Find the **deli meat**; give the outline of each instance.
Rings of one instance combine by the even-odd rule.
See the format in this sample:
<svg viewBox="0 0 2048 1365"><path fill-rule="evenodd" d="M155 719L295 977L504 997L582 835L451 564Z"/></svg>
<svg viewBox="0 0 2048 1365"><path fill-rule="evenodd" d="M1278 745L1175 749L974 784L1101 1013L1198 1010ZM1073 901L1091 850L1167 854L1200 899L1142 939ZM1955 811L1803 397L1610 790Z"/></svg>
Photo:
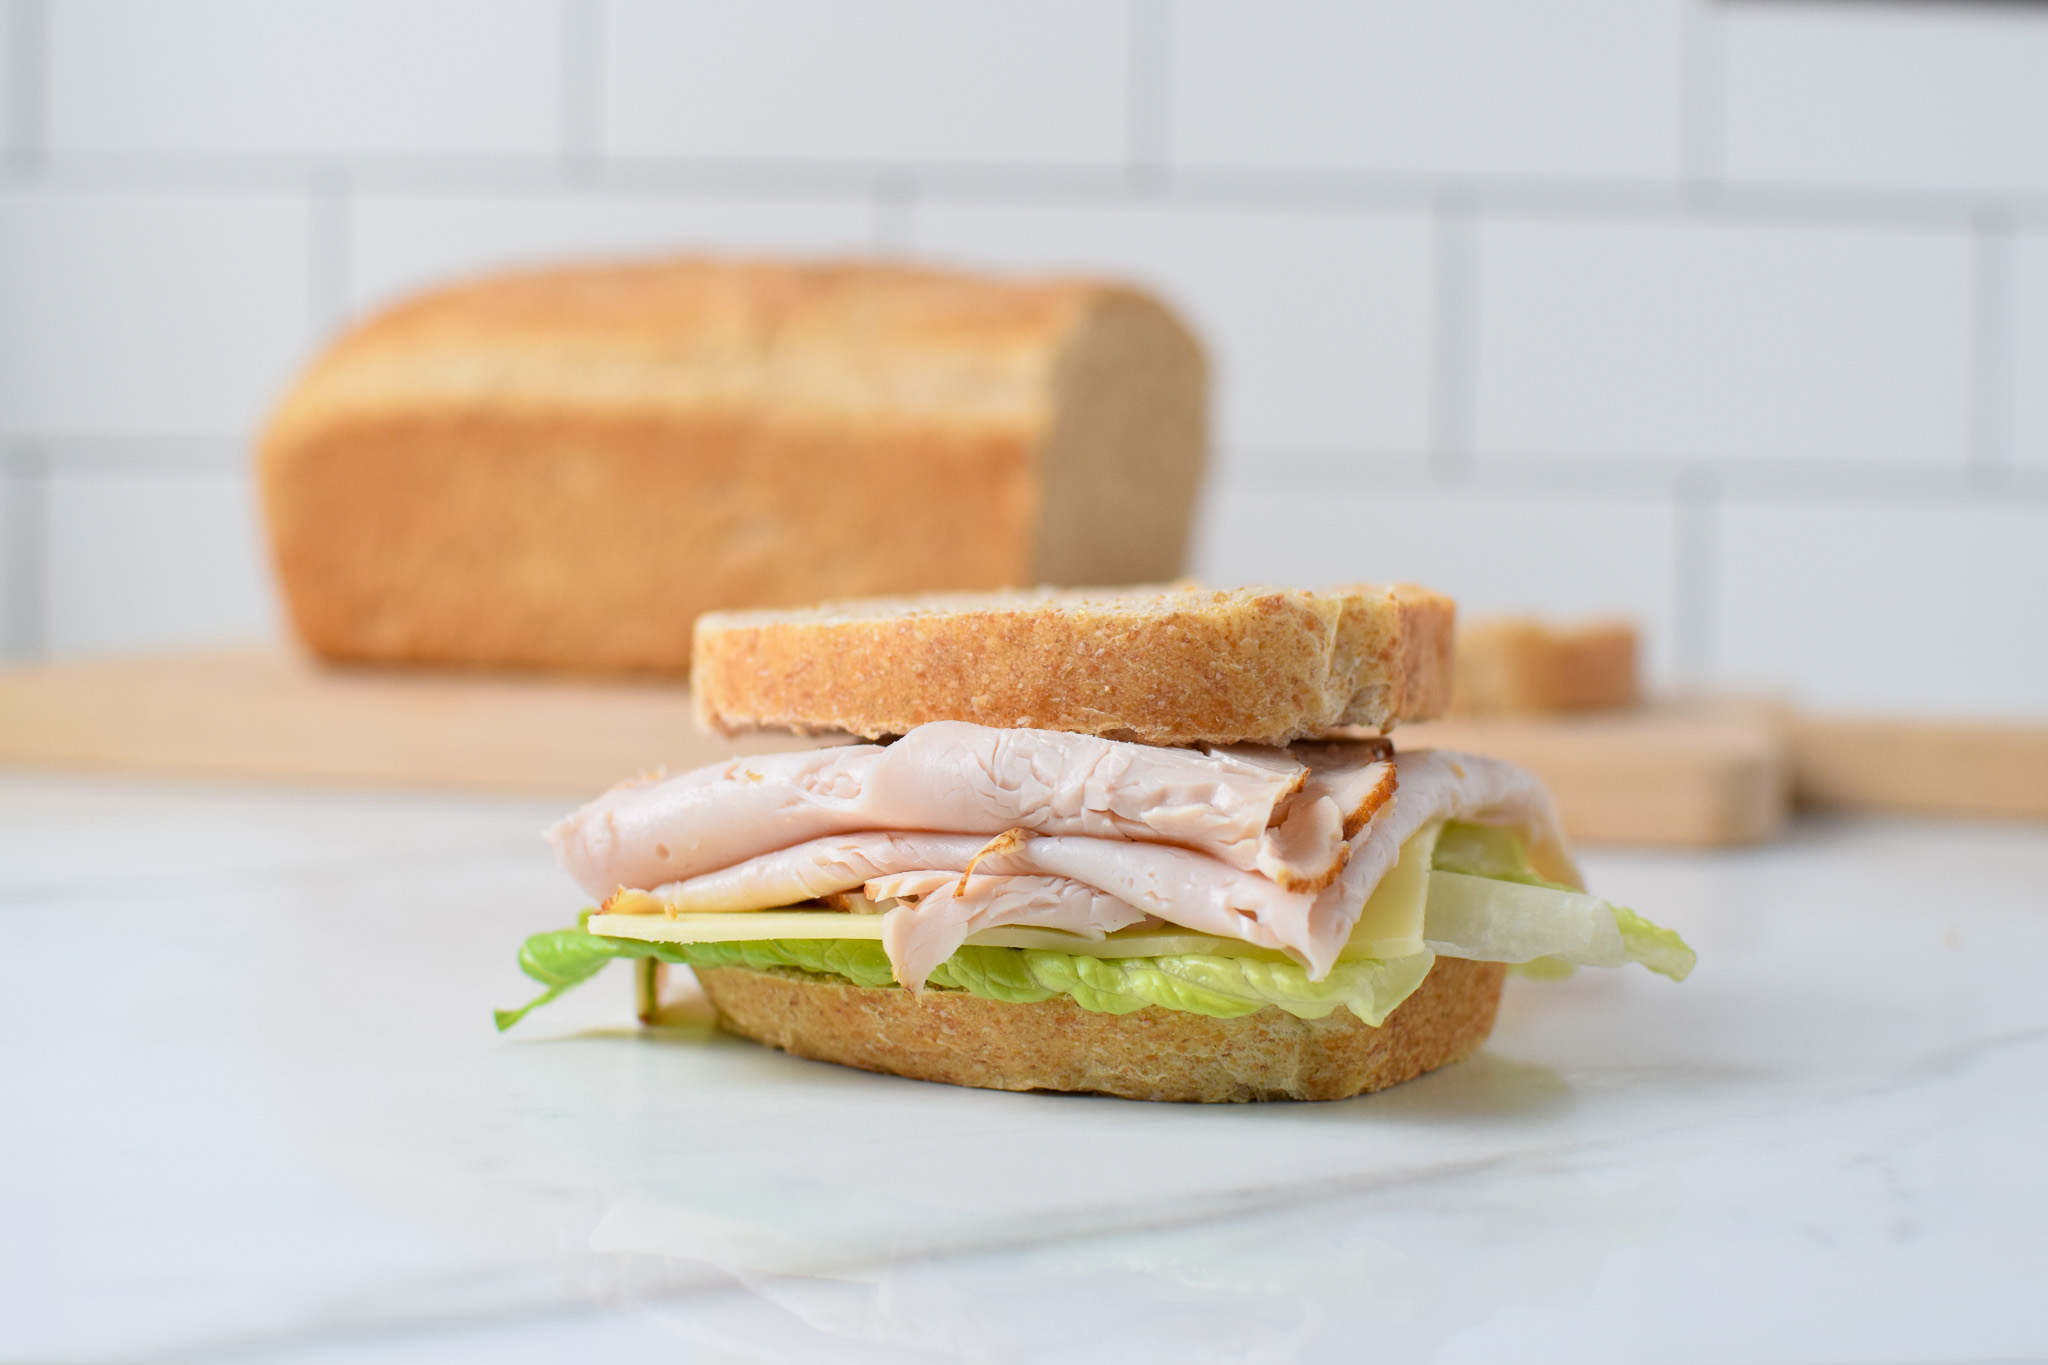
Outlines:
<svg viewBox="0 0 2048 1365"><path fill-rule="evenodd" d="M889 746L861 745L751 758L615 788L549 832L564 866L587 892L602 899L630 889L620 902L675 914L774 908L856 891L890 903L883 937L901 982L920 982L971 933L1000 924L1030 924L1101 934L1151 919L1288 953L1321 980L1335 963L1367 901L1412 835L1434 821L1451 818L1518 828L1545 876L1575 884L1578 880L1547 793L1532 775L1498 760L1427 750L1390 756L1383 742L1326 741L1204 750L1151 747L1065 733L944 722L923 726Z"/></svg>
<svg viewBox="0 0 2048 1365"><path fill-rule="evenodd" d="M932 970L945 961L976 931L1005 926L1053 927L1096 939L1116 930L1154 922L1153 917L1087 885L1066 878L924 872L878 879L868 884L866 894L875 901L897 901L885 913L881 939L899 983L918 990Z"/></svg>
<svg viewBox="0 0 2048 1365"><path fill-rule="evenodd" d="M1041 833L1177 844L1203 851L1243 870L1257 867L1264 833L1310 776L1306 764L1250 761L1227 754L1147 746L1053 731L988 728L960 721L924 725L887 748L866 745L739 759L673 777L624 783L557 825L548 833L564 866L588 894L602 898L619 888L651 889L825 835L863 830L926 830L993 835L1014 827Z"/></svg>
<svg viewBox="0 0 2048 1365"><path fill-rule="evenodd" d="M1533 865L1546 877L1575 886L1583 886L1547 789L1528 771L1497 759L1447 751L1422 750L1396 755L1397 785L1390 802L1350 840L1350 857L1342 875L1317 898L1301 939L1291 947L1309 967L1311 978L1321 979L1335 963L1367 899L1398 859L1402 843L1434 820L1458 820L1513 828L1525 839Z"/></svg>
<svg viewBox="0 0 2048 1365"><path fill-rule="evenodd" d="M1300 935L1317 898L1286 890L1269 879L1194 850L1166 845L1080 836L997 837L871 832L813 841L698 878L652 889L652 903L670 913L765 909L860 888L875 878L914 871L975 872L1006 876L1055 877L1087 885L1143 913L1203 932L1241 939L1283 952Z"/></svg>

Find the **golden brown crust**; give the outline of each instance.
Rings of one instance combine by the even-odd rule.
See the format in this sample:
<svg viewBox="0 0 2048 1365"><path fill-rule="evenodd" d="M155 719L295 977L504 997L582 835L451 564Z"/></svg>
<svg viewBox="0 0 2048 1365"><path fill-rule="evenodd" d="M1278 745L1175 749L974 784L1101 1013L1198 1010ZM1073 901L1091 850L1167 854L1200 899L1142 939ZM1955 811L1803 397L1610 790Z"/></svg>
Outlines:
<svg viewBox="0 0 2048 1365"><path fill-rule="evenodd" d="M1626 707L1639 701L1637 670L1638 636L1632 622L1611 619L1563 627L1527 618L1504 618L1474 623L1460 632L1456 646L1455 710L1462 714L1537 714Z"/></svg>
<svg viewBox="0 0 2048 1365"><path fill-rule="evenodd" d="M1018 282L889 265L681 261L515 275L456 286L393 308L342 338L309 371L276 414L261 444L262 492L285 597L301 636L328 658L679 673L687 668L690 622L705 609L811 603L828 596L1157 578L1178 572L1206 437L1203 357L1188 331L1156 301L1126 289L1080 280Z"/></svg>
<svg viewBox="0 0 2048 1365"><path fill-rule="evenodd" d="M1347 726L1384 726L1438 715L1448 701L1453 603L1422 588L1354 586L1324 591L1268 589L957 595L833 604L811 610L709 614L697 626L693 688L700 721L723 732L769 728L885 735L946 718L1002 727L1035 727L1168 744L1290 741Z"/></svg>
<svg viewBox="0 0 2048 1365"><path fill-rule="evenodd" d="M1439 958L1420 987L1375 1029L1342 1008L1320 1020L1303 1020L1272 1007L1229 1021L1153 1007L1122 1016L1087 1012L1065 998L1033 1004L1003 1004L955 991L867 988L802 974L765 973L732 967L699 970L698 978L726 1029L796 1055L919 1079L993 1089L1087 1091L1138 1099L1203 1102L1343 1098L1386 1088L1468 1055L1486 1039L1494 1020L1505 972L1501 965Z"/></svg>

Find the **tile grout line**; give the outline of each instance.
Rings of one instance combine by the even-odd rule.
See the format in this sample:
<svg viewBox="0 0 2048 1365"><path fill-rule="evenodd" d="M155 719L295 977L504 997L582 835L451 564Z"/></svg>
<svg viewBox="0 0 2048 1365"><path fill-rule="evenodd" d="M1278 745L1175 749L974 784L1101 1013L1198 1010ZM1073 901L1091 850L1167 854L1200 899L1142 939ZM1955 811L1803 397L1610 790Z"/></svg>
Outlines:
<svg viewBox="0 0 2048 1365"><path fill-rule="evenodd" d="M0 465L0 519L0 555L5 555L0 570L7 590L0 609L0 657L19 662L40 658L48 651L49 603L49 470L47 456L24 443L9 451Z"/></svg>
<svg viewBox="0 0 2048 1365"><path fill-rule="evenodd" d="M268 157L231 155L45 156L38 154L35 179L90 190L207 194L290 190L312 174L340 165L363 190L456 198L552 191L580 185L620 195L756 195L768 198L858 196L881 175L914 175L924 195L999 202L1118 205L1161 195L1178 206L1413 214L1455 195L1492 217L1605 221L1698 221L1709 197L1713 219L1777 227L1857 230L1933 226L1964 230L1992 204L2018 227L2048 228L2048 196L2015 190L1976 196L1826 185L1732 184L1723 179L1705 187L1658 179L1595 181L1556 176L1523 178L1345 173L1338 170L1272 173L1162 167L1153 184L1134 187L1132 168L976 166L811 160L704 161L598 157L567 178L561 154L541 159Z"/></svg>
<svg viewBox="0 0 2048 1365"><path fill-rule="evenodd" d="M1126 156L1130 185L1137 190L1156 190L1164 186L1170 173L1171 143L1171 13L1167 0L1127 0L1127 38L1128 42Z"/></svg>
<svg viewBox="0 0 2048 1365"><path fill-rule="evenodd" d="M308 296L312 334L308 342L316 345L340 330L352 313L350 294L351 217L353 205L353 188L346 169L337 168L315 175L309 188L309 269Z"/></svg>
<svg viewBox="0 0 2048 1365"><path fill-rule="evenodd" d="M0 18L8 30L5 110L0 110L0 119L4 119L4 139L0 139L6 165L23 171L40 167L47 159L49 14L46 0L5 0L5 12Z"/></svg>
<svg viewBox="0 0 2048 1365"><path fill-rule="evenodd" d="M1679 162L1681 179L1697 198L1718 191L1723 174L1725 97L1722 17L1706 0L1690 0L1681 20L1679 63Z"/></svg>
<svg viewBox="0 0 2048 1365"><path fill-rule="evenodd" d="M1473 463L1472 440L1476 417L1477 209L1454 197L1445 197L1434 208L1432 227L1431 325L1429 367L1429 411L1428 462L1435 473L1446 476L1468 475Z"/></svg>
<svg viewBox="0 0 2048 1365"><path fill-rule="evenodd" d="M1718 541L1721 496L1710 478L1698 473L1682 477L1674 490L1675 520L1673 583L1673 662L1679 683L1692 688L1705 688L1715 681L1718 647Z"/></svg>
<svg viewBox="0 0 2048 1365"><path fill-rule="evenodd" d="M562 0L562 68L560 148L562 169L572 179L593 178L603 163L603 16L601 0Z"/></svg>
<svg viewBox="0 0 2048 1365"><path fill-rule="evenodd" d="M1969 253L1970 293L1967 347L1968 391L1966 458L1970 471L1980 483L1997 483L2009 472L2011 458L2008 407L2012 392L2013 309L2015 232L2009 218L1995 211L1987 211L1973 224Z"/></svg>
<svg viewBox="0 0 2048 1365"><path fill-rule="evenodd" d="M871 192L873 252L880 257L907 258L916 254L916 216L918 199L916 183L909 176L885 176L878 179Z"/></svg>

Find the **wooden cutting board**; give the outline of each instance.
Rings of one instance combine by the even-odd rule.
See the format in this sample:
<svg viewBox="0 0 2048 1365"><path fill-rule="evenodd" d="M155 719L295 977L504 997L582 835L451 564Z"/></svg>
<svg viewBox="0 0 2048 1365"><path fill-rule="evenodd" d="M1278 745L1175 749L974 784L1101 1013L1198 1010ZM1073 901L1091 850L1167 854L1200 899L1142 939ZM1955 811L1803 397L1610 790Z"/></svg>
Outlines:
<svg viewBox="0 0 2048 1365"><path fill-rule="evenodd" d="M590 795L623 778L661 767L678 772L732 755L815 746L820 740L777 735L727 740L701 734L693 723L687 691L677 684L604 682L323 666L282 648L252 649L71 662L0 672L0 762L43 766Z"/></svg>
<svg viewBox="0 0 2048 1365"><path fill-rule="evenodd" d="M819 740L770 734L723 740L697 731L680 685L324 667L281 647L71 662L0 672L0 763L228 777L458 788L587 796L626 776L658 768L680 771L728 756L812 746ZM1528 766L1552 786L1574 837L1589 842L1709 848L1769 838L1784 822L1788 796L1823 807L2048 819L2048 727L1797 717L1780 707L1720 699L1698 699L1574 717L1457 720L1402 728L1397 738L1405 748L1433 744L1492 754Z"/></svg>
<svg viewBox="0 0 2048 1365"><path fill-rule="evenodd" d="M1781 715L1773 706L1704 698L1666 701L1635 708L1568 715L1457 719L1400 728L1395 739L1402 747L1434 746L1492 755L1530 769L1550 786L1571 836L1578 842L1700 848L1755 842L1775 836L1783 827L1789 803L1790 771Z"/></svg>
<svg viewBox="0 0 2048 1365"><path fill-rule="evenodd" d="M63 663L0 673L0 762L237 777L433 786L588 795L630 775L660 767L679 771L735 754L802 747L820 742L787 736L709 737L695 729L686 691L677 684L604 682L323 666L281 647ZM1691 707L1571 721L1463 722L1403 729L1403 744L1437 743L1497 754L1532 767L1554 786L1575 835L1585 840L1699 846L1767 837L1782 819L1785 789L1778 753L1752 715L1725 715Z"/></svg>
<svg viewBox="0 0 2048 1365"><path fill-rule="evenodd" d="M2048 820L2048 726L2000 722L1943 722L1881 717L1855 718L1804 715L1792 718L1788 733L1795 774L1795 794L1800 803L1821 807Z"/></svg>

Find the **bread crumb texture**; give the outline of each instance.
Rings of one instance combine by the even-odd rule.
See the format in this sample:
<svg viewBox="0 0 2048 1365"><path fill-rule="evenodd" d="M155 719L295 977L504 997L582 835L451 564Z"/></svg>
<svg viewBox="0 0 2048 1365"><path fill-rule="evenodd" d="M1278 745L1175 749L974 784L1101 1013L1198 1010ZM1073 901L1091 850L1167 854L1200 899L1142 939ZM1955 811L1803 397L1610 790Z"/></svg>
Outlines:
<svg viewBox="0 0 2048 1365"><path fill-rule="evenodd" d="M1092 1013L1065 999L1011 1005L952 991L869 988L802 973L758 972L742 968L705 969L697 974L725 1029L795 1055L922 1080L983 1088L1093 1092L1133 1099L1191 1102L1340 1099L1387 1088L1469 1055L1486 1040L1495 1018L1506 969L1499 964L1439 958L1420 987L1375 1029L1342 1008L1319 1020L1303 1020L1271 1006L1239 1019L1222 1019L1153 1007L1124 1015Z"/></svg>
<svg viewBox="0 0 2048 1365"><path fill-rule="evenodd" d="M805 610L712 613L699 619L695 636L693 688L700 723L725 734L758 728L889 736L935 720L960 720L998 727L1037 727L1159 744L1286 742L1352 727L1379 727L1436 717L1449 703L1454 608L1450 598L1402 583L1315 590L1257 588L1217 591L1182 588L949 595L847 602Z"/></svg>

